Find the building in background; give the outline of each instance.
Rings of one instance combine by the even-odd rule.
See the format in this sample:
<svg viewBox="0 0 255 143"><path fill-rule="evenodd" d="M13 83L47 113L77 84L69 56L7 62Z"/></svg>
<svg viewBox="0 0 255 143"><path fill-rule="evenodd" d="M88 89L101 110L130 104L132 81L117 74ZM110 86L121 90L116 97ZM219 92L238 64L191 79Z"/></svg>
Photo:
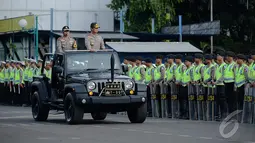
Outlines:
<svg viewBox="0 0 255 143"><path fill-rule="evenodd" d="M72 30L79 31L89 31L90 27L89 26L91 22L98 22L100 25L100 31L114 31L114 12L105 5L109 4L112 0L1 0L0 11L0 19L16 17L23 16L31 14L40 15L39 18L39 30L50 30L50 9L53 8L54 10L53 30L61 30L63 26L68 24ZM69 11L69 17L67 14ZM67 21L68 16L69 18Z"/></svg>
<svg viewBox="0 0 255 143"><path fill-rule="evenodd" d="M1 0L0 11L0 20L8 19L22 16L33 15L38 15L39 44L39 53L41 58L44 52L50 52L49 43L51 26L51 22L53 26L53 40L52 49L56 49L56 39L60 36L61 30L64 25L69 25L71 32L83 34L84 36L75 37L78 42L82 44L80 47L84 46L84 40L85 34L90 31L90 23L95 22L99 23L101 32L108 32L113 33L115 28L114 27L114 12L106 6L112 0ZM35 39L33 34L29 34L25 32L19 31L9 31L8 33L4 33L0 31L0 60L9 59L9 58L17 60L24 59L25 56L29 57L34 56L35 47L34 40ZM53 20L51 21L51 8L53 8ZM0 29L4 27L4 26L0 24Z"/></svg>

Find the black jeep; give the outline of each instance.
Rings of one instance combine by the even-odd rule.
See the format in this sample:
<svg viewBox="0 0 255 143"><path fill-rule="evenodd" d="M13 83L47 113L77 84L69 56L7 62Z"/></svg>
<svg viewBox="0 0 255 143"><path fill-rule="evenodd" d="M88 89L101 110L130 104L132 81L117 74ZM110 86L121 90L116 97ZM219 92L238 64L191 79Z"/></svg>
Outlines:
<svg viewBox="0 0 255 143"><path fill-rule="evenodd" d="M45 54L43 61L43 66L41 72L41 76L34 77L31 90L32 112L34 120L39 121L44 121L48 119L49 110L57 110L64 111L66 122L70 124L78 123L83 120L84 113L91 113L93 120L104 120L109 112L120 112L127 111L129 120L133 123L143 123L145 120L147 115L146 94L146 87L144 84L136 83L130 78L122 74L128 70L127 66L121 66L119 58L117 53L109 50L105 51L90 52L85 50L79 50L77 51L66 51L62 54ZM51 68L51 79L47 78L45 73L47 72L44 66L47 61L53 57Z"/></svg>

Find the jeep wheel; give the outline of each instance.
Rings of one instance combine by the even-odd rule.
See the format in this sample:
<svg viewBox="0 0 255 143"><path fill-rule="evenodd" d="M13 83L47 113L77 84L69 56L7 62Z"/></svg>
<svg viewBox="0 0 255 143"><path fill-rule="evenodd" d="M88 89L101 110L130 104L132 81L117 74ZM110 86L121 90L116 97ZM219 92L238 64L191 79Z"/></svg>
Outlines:
<svg viewBox="0 0 255 143"><path fill-rule="evenodd" d="M92 118L95 120L104 120L106 118L107 114L108 113L100 112L98 113L91 113Z"/></svg>
<svg viewBox="0 0 255 143"><path fill-rule="evenodd" d="M75 103L73 97L71 93L68 93L66 97L65 96L64 107L65 119L68 124L75 124L80 123L83 119L84 112L82 108L78 107Z"/></svg>
<svg viewBox="0 0 255 143"><path fill-rule="evenodd" d="M37 91L35 91L32 96L31 100L32 106L32 114L35 121L46 121L48 117L49 113L49 107L46 105L45 105L40 101L39 94Z"/></svg>
<svg viewBox="0 0 255 143"><path fill-rule="evenodd" d="M135 109L130 109L127 111L128 117L131 123L142 123L146 120L147 114L147 104L145 103L143 104L139 107Z"/></svg>

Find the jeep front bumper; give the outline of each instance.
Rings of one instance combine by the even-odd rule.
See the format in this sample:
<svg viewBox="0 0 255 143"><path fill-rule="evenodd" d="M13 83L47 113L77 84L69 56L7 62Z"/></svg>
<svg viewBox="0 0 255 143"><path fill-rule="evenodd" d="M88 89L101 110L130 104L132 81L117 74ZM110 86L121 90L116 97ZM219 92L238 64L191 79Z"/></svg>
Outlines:
<svg viewBox="0 0 255 143"><path fill-rule="evenodd" d="M142 95L138 95L122 96L113 97L97 96L82 96L76 95L77 99L76 98L76 103L80 103L82 106L82 104L86 105L91 104L121 104L138 103L145 103L146 101L146 96Z"/></svg>

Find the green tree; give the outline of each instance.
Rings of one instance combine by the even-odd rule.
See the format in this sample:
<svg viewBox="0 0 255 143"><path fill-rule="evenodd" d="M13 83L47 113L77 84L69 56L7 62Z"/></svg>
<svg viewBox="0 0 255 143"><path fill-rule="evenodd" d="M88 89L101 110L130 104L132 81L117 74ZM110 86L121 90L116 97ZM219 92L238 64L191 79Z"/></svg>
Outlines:
<svg viewBox="0 0 255 143"><path fill-rule="evenodd" d="M126 8L127 9L126 14L124 17L125 26L125 30L129 32L151 32L151 21L152 17L155 17L155 30L156 32L160 31L163 26L165 26L175 19L175 5L178 3L182 2L184 0L112 0L108 7L115 11L118 11L122 9L122 8Z"/></svg>

